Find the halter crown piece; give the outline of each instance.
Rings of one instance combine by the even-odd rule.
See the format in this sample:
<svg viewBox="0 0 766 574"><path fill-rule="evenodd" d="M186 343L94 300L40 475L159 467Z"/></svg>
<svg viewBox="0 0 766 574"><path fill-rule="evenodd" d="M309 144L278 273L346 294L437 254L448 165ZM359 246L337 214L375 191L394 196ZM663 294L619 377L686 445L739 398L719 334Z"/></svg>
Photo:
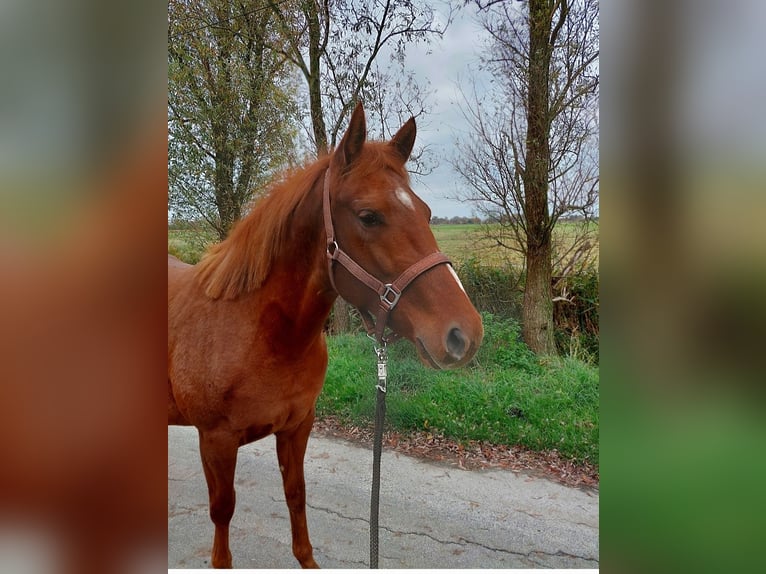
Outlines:
<svg viewBox="0 0 766 574"><path fill-rule="evenodd" d="M384 283L368 273L346 253L340 248L335 237L330 206L329 184L330 180L330 168L325 172L323 195L323 214L327 243L327 251L329 278L333 289L340 294L335 284L334 273L334 263L337 262L347 269L351 275L379 295L379 305L374 324L369 314L360 308L360 314L369 335L374 336L378 343L390 341L398 337L395 333L385 338L384 335L389 315L398 302L405 288L419 276L430 269L441 264L451 264L450 260L444 253L436 252L426 256L406 269L391 283Z"/></svg>

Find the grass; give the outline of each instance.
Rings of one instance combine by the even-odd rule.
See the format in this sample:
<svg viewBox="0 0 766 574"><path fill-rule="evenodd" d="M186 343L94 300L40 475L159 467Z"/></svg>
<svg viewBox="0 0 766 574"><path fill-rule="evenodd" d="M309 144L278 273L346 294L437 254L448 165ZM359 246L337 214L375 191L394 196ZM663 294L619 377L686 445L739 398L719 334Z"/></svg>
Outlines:
<svg viewBox="0 0 766 574"><path fill-rule="evenodd" d="M468 367L455 371L434 371L422 366L410 344L404 341L390 347L388 407L387 420L390 427L401 432L429 430L463 443L474 440L506 445L520 445L536 451L556 450L563 456L577 462L588 462L598 466L599 409L599 380L597 368L571 358L539 360L520 340L518 323L485 314L485 341L477 356ZM342 422L363 426L370 425L374 414L375 358L370 341L364 335L342 335L329 339L330 362L326 382L317 404L318 416L336 415Z"/></svg>

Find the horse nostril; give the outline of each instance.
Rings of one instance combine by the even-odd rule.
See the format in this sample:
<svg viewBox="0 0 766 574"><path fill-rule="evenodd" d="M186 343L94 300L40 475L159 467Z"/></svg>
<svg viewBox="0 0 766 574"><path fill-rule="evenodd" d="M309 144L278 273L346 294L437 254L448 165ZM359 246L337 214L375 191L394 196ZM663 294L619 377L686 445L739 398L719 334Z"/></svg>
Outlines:
<svg viewBox="0 0 766 574"><path fill-rule="evenodd" d="M454 328L449 331L446 341L446 344L449 354L457 360L463 359L468 346L468 340L459 328Z"/></svg>

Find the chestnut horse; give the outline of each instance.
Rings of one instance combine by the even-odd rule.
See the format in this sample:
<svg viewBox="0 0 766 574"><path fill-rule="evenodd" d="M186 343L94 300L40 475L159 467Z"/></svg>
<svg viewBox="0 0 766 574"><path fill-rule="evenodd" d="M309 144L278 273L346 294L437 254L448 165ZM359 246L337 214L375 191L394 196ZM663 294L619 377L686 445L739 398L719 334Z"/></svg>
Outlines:
<svg viewBox="0 0 766 574"><path fill-rule="evenodd" d="M307 530L303 463L318 394L323 386L328 359L323 327L338 294L368 316L375 316L388 295L377 292L338 261L340 254L355 262L362 273L386 286L407 274L406 290L383 319L394 332L414 342L422 362L437 369L462 366L474 356L484 334L481 320L437 245L429 227L430 209L411 191L405 165L413 147L416 129L413 117L387 142L367 142L364 110L358 105L335 152L282 179L232 231L227 239L212 247L200 263L191 267L169 256L168 279L168 374L169 424L192 425L198 428L202 462L209 492L210 515L215 527L211 564L218 569L232 567L228 535L235 504L234 476L238 447L275 433L278 460L291 522L293 552L302 567L317 567Z"/></svg>

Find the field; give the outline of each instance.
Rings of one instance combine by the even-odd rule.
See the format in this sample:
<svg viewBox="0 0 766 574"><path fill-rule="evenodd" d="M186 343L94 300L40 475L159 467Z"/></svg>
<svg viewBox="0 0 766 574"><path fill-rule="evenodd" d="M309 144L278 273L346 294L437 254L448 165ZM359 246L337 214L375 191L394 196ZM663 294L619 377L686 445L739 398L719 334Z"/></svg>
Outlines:
<svg viewBox="0 0 766 574"><path fill-rule="evenodd" d="M523 266L523 259L519 252L500 246L487 235L496 235L499 231L498 226L491 226L484 224L440 224L432 227L434 235L442 251L452 258L455 263L459 264L471 259L477 260L483 265L502 268ZM578 233L581 233L583 224L571 222L560 222L554 230L554 248L565 248L570 245ZM598 223L590 223L588 228L596 247L593 254L595 264L598 265ZM512 239L508 235L503 241L510 243Z"/></svg>
<svg viewBox="0 0 766 574"><path fill-rule="evenodd" d="M521 267L524 263L519 253L500 247L486 236L485 224L442 224L432 226L433 233L441 250L449 256L457 266L469 260L475 260L484 265L492 267L506 268L510 266ZM168 252L189 263L196 263L202 255L206 246L216 241L215 233L204 229L168 229ZM574 236L579 230L578 223L562 222L556 227L554 241L561 245L570 244ZM590 228L594 236L596 247L594 252L595 264L598 265L598 224L590 223Z"/></svg>
<svg viewBox="0 0 766 574"><path fill-rule="evenodd" d="M501 265L507 262L508 256L502 253L484 236L483 225L479 224L442 224L431 227L434 235L441 250L449 256L455 263L462 262L471 258L477 258L489 264Z"/></svg>

